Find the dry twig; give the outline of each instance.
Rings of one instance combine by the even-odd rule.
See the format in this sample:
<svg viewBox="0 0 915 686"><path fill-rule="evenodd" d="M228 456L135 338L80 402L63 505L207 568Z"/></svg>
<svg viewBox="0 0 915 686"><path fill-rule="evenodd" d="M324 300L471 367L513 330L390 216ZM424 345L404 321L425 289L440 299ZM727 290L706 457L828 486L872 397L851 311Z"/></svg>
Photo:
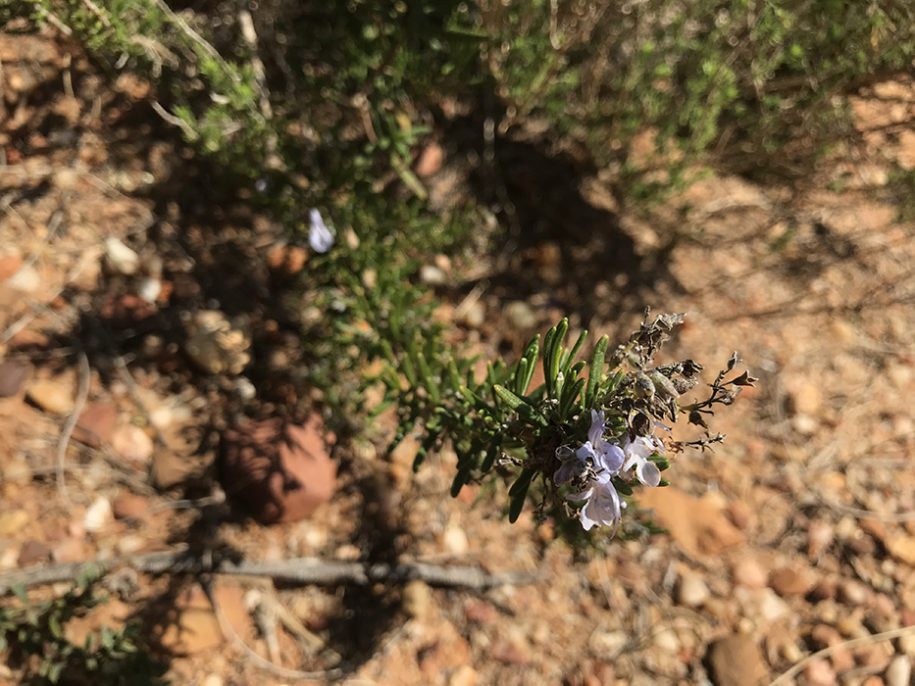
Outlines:
<svg viewBox="0 0 915 686"><path fill-rule="evenodd" d="M274 562L221 559L196 555L187 551L164 551L129 557L101 559L88 562L53 565L40 565L0 575L0 594L6 593L13 585L31 586L73 580L86 573L105 574L120 566L129 566L139 571L152 574L209 573L266 577L288 584L302 584L331 585L346 584L363 586L379 582L397 584L419 579L432 586L463 588L472 591L481 591L502 585L516 585L536 582L540 575L533 572L514 572L491 574L478 567L468 566L442 566L416 562L389 564L383 563L328 561L317 558L298 558Z"/></svg>
<svg viewBox="0 0 915 686"><path fill-rule="evenodd" d="M66 452L73 431L83 410L88 396L90 377L90 369L87 357L84 352L80 352L79 357L80 376L76 400L72 411L63 426L57 446L55 465L56 480L58 492L64 500L68 500L65 476L65 462Z"/></svg>

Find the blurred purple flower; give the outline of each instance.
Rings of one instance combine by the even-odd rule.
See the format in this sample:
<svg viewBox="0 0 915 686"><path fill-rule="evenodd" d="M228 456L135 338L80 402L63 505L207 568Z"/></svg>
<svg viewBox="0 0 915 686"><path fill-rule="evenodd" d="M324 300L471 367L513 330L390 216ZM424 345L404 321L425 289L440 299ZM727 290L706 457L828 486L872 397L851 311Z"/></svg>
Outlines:
<svg viewBox="0 0 915 686"><path fill-rule="evenodd" d="M325 253L329 251L334 244L334 237L332 233L325 223L320 213L317 209L311 209L309 213L310 224L309 239L309 244L314 251L320 253Z"/></svg>

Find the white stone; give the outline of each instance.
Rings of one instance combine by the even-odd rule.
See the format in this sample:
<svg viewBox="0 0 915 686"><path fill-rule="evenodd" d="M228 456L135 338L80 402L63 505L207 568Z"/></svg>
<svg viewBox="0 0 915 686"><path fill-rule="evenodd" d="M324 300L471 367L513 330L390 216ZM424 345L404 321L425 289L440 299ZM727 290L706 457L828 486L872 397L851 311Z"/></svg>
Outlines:
<svg viewBox="0 0 915 686"><path fill-rule="evenodd" d="M915 634L906 634L898 638L899 648L902 652L910 657L915 657Z"/></svg>
<svg viewBox="0 0 915 686"><path fill-rule="evenodd" d="M759 601L759 609L761 617L767 621L774 621L782 618L790 613L790 609L786 602L781 598L770 588L766 588L761 590L761 597Z"/></svg>
<svg viewBox="0 0 915 686"><path fill-rule="evenodd" d="M149 277L143 279L140 284L138 290L139 296L150 303L155 303L162 289L162 285L159 279Z"/></svg>
<svg viewBox="0 0 915 686"><path fill-rule="evenodd" d="M8 286L15 290L25 294L33 294L40 289L42 280L37 270L32 265L24 265L11 277L6 282Z"/></svg>
<svg viewBox="0 0 915 686"><path fill-rule="evenodd" d="M131 424L117 427L112 434L111 442L113 450L123 458L135 462L144 463L148 461L153 453L154 447L152 440L140 427Z"/></svg>
<svg viewBox="0 0 915 686"><path fill-rule="evenodd" d="M110 502L106 497L99 497L92 503L86 511L84 519L84 526L87 532L98 532L113 520L113 514Z"/></svg>
<svg viewBox="0 0 915 686"><path fill-rule="evenodd" d="M678 600L679 604L691 607L697 607L702 605L710 596L710 592L708 587L699 575L692 573L687 573L681 579L678 594Z"/></svg>
<svg viewBox="0 0 915 686"><path fill-rule="evenodd" d="M420 270L420 280L425 284L433 286L444 285L448 280L447 274L441 269L434 265L423 265Z"/></svg>
<svg viewBox="0 0 915 686"><path fill-rule="evenodd" d="M909 686L912 672L912 667L911 658L906 655L897 655L890 663L885 674L886 686Z"/></svg>
<svg viewBox="0 0 915 686"><path fill-rule="evenodd" d="M629 642L629 637L627 633L621 630L613 631L596 631L589 637L588 646L592 654L600 656L604 660L611 661L619 655Z"/></svg>
<svg viewBox="0 0 915 686"><path fill-rule="evenodd" d="M138 271L140 262L139 255L116 237L108 237L105 242L105 248L107 261L112 270L124 275L133 275Z"/></svg>
<svg viewBox="0 0 915 686"><path fill-rule="evenodd" d="M469 542L465 533L461 527L451 525L444 531L443 542L444 546L448 552L458 555L466 553L469 547Z"/></svg>

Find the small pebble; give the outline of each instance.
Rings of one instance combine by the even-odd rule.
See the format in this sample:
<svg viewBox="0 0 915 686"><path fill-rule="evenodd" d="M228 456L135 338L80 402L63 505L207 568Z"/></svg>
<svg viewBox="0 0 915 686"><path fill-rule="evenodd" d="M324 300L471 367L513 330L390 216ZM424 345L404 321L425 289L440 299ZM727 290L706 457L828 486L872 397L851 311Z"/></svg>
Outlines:
<svg viewBox="0 0 915 686"><path fill-rule="evenodd" d="M87 508L84 519L84 525L87 532L96 532L100 530L113 520L113 514L111 505L108 499L104 497L99 497Z"/></svg>
<svg viewBox="0 0 915 686"><path fill-rule="evenodd" d="M808 555L812 558L819 557L832 543L835 537L835 532L833 527L826 522L819 520L813 520L808 527Z"/></svg>
<svg viewBox="0 0 915 686"><path fill-rule="evenodd" d="M424 582L419 580L413 580L406 585L403 592L403 606L406 613L416 619L423 619L428 616L432 607L432 595L430 587Z"/></svg>
<svg viewBox="0 0 915 686"><path fill-rule="evenodd" d="M108 237L105 242L105 249L108 266L114 271L127 276L135 274L138 270L140 262L139 255L117 238L113 237Z"/></svg>
<svg viewBox="0 0 915 686"><path fill-rule="evenodd" d="M681 578L678 594L678 600L679 604L689 607L699 607L709 598L710 592L708 587L699 575L692 573L687 573Z"/></svg>
<svg viewBox="0 0 915 686"><path fill-rule="evenodd" d="M443 544L446 550L452 554L459 555L466 553L469 547L469 541L463 529L457 526L449 526L445 531L443 537Z"/></svg>
<svg viewBox="0 0 915 686"><path fill-rule="evenodd" d="M838 586L838 597L840 601L847 605L856 606L862 605L866 602L868 595L868 588L859 582L851 579L843 579Z"/></svg>
<svg viewBox="0 0 915 686"><path fill-rule="evenodd" d="M155 449L152 439L138 426L128 424L116 428L112 433L111 444L115 453L126 460L137 463L147 463Z"/></svg>
<svg viewBox="0 0 915 686"><path fill-rule="evenodd" d="M815 659L808 663L803 672L807 680L811 686L832 686L837 683L836 674L829 662L822 659Z"/></svg>
<svg viewBox="0 0 915 686"><path fill-rule="evenodd" d="M900 637L898 640L899 649L906 655L910 657L915 657L915 634L907 634Z"/></svg>
<svg viewBox="0 0 915 686"><path fill-rule="evenodd" d="M752 558L743 558L735 564L733 571L734 580L737 585L749 588L762 588L766 586L767 580L767 575L766 571L758 561Z"/></svg>
<svg viewBox="0 0 915 686"><path fill-rule="evenodd" d="M536 314L528 303L521 301L515 301L507 304L504 309L504 314L510 325L516 330L527 331L536 327L538 322Z"/></svg>
<svg viewBox="0 0 915 686"><path fill-rule="evenodd" d="M802 595L806 594L810 589L812 585L812 581L810 575L803 570L797 569L793 567L787 566L774 570L769 577L769 584L780 596Z"/></svg>
<svg viewBox="0 0 915 686"><path fill-rule="evenodd" d="M41 288L42 282L42 277L34 267L30 265L24 265L10 278L5 282L9 287L21 293L30 294L34 294Z"/></svg>
<svg viewBox="0 0 915 686"><path fill-rule="evenodd" d="M12 361L7 361L0 364L0 397L9 397L18 393L23 383L28 376L30 367L24 363Z"/></svg>
<svg viewBox="0 0 915 686"><path fill-rule="evenodd" d="M448 686L477 686L479 678L477 672L469 665L463 665L454 672L448 682Z"/></svg>
<svg viewBox="0 0 915 686"><path fill-rule="evenodd" d="M0 512L0 538L12 537L28 524L31 518L25 510L18 509L4 512Z"/></svg>
<svg viewBox="0 0 915 686"><path fill-rule="evenodd" d="M911 658L906 655L897 655L890 663L885 673L886 686L909 686L911 680L912 668Z"/></svg>
<svg viewBox="0 0 915 686"><path fill-rule="evenodd" d="M72 384L59 377L49 379L39 379L34 381L27 390L27 397L29 401L48 413L62 415L70 413L74 406L74 388Z"/></svg>
<svg viewBox="0 0 915 686"><path fill-rule="evenodd" d="M432 286L440 286L446 284L448 280L447 274L441 269L434 265L423 265L420 270L420 279L424 284Z"/></svg>

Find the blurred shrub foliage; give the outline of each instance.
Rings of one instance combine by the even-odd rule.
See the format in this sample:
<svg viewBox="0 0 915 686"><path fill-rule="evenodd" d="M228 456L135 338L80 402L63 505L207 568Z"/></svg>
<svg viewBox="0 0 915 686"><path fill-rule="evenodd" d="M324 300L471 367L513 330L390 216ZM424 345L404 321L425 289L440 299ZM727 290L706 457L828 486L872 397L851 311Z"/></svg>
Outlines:
<svg viewBox="0 0 915 686"><path fill-rule="evenodd" d="M63 22L112 70L137 69L157 78L160 103L177 117L186 136L208 154L251 176L300 174L310 182L308 196L320 198L330 193L372 191L392 173L420 197L424 191L409 169L411 147L453 103L494 103L497 131L506 135L532 121L545 124L546 136L576 146L614 174L621 199L641 198L670 187L697 157L743 173L762 170L799 175L814 156L847 131L842 94L881 77L909 69L915 56L915 7L905 0L822 1L700 0L547 0L458 2L454 0L312 2L261 0L250 14L247 3L199 1L172 8L163 0L15 0L6 13L25 12ZM645 132L654 136L651 162L632 150Z"/></svg>

